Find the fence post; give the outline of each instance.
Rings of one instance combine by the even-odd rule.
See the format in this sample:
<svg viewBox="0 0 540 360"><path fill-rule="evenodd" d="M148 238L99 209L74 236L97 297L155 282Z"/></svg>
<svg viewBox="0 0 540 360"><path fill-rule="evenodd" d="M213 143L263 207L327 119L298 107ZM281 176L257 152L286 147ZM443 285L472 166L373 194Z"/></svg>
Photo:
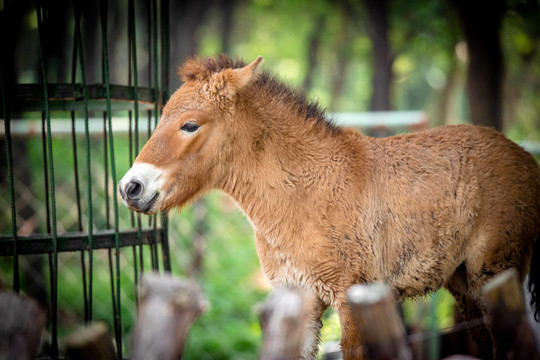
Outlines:
<svg viewBox="0 0 540 360"><path fill-rule="evenodd" d="M112 336L108 329L107 325L103 322L95 322L89 326L81 327L67 337L64 341L64 348L66 353L71 360L91 360L95 359L108 360L114 360L116 357L116 350L112 341Z"/></svg>
<svg viewBox="0 0 540 360"><path fill-rule="evenodd" d="M494 348L496 353L496 358L515 359L540 359L538 348L526 314L522 289L517 272L513 267L501 273L491 280L484 286L483 291L484 298L490 318L492 334L497 341Z"/></svg>
<svg viewBox="0 0 540 360"><path fill-rule="evenodd" d="M190 326L206 309L207 305L199 286L191 281L183 279L176 279L167 274L161 276L156 273L153 274L145 274L142 279L142 297L132 343L132 360L151 360L155 359L166 360L178 360L181 355Z"/></svg>
<svg viewBox="0 0 540 360"><path fill-rule="evenodd" d="M6 290L0 290L0 359L14 359L29 360L35 357L40 343L41 337L45 324L46 317L44 311L31 299Z"/></svg>
<svg viewBox="0 0 540 360"><path fill-rule="evenodd" d="M314 305L314 300L312 294L304 290L295 288L283 287L281 288L276 288L267 299L259 308L259 315L263 336L263 343L259 358L261 360L295 360L299 358L304 340L305 332L309 315Z"/></svg>
<svg viewBox="0 0 540 360"><path fill-rule="evenodd" d="M382 360L389 359L409 360L412 359L411 353L405 342L405 329L401 318L397 310L397 306L393 295L389 288L381 282L367 285L355 285L348 290L348 300L355 323L364 347L364 352L368 359L378 359Z"/></svg>

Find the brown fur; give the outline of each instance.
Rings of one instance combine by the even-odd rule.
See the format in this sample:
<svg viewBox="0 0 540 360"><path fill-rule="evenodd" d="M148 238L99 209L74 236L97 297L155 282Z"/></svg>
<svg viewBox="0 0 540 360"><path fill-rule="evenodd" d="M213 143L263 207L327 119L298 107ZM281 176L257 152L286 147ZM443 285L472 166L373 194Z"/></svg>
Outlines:
<svg viewBox="0 0 540 360"><path fill-rule="evenodd" d="M174 93L164 110L160 124L137 158L136 163L149 163L165 170L168 177L162 188L161 211L180 206L211 189L219 189L230 195L250 218L255 230L257 252L265 274L273 285L284 283L309 289L317 295L320 304L314 310L310 333L306 335L305 357L314 356L321 315L328 305L338 310L342 328L342 347L346 360L360 357L361 352L346 300L346 290L354 284L383 280L392 287L398 299L421 296L445 286L456 298L457 304L467 320L482 315L481 288L490 278L509 267L516 267L522 278L527 274L534 242L540 229L540 170L534 158L502 135L488 128L464 125L444 127L419 133L376 139L330 124L318 106L267 73L258 71L260 59L248 66L220 56L216 59L192 59L179 71L185 84ZM197 121L201 126L197 133L189 138L179 136L179 129L187 121ZM487 329L476 330L476 337L484 348L492 347Z"/></svg>

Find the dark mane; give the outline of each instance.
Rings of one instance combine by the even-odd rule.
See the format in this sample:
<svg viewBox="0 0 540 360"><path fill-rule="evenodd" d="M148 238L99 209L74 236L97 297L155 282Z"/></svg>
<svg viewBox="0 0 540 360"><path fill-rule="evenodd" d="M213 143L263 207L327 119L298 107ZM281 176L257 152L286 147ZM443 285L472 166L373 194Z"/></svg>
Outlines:
<svg viewBox="0 0 540 360"><path fill-rule="evenodd" d="M285 103L290 105L292 110L307 121L314 121L332 132L339 132L340 128L327 118L325 110L321 107L319 103L308 98L305 91L297 88L293 88L282 81L276 76L265 70L263 70L254 83L256 87L266 90L270 96L281 99Z"/></svg>
<svg viewBox="0 0 540 360"><path fill-rule="evenodd" d="M341 128L327 118L325 110L321 107L319 103L308 98L305 91L301 89L294 88L286 84L276 76L264 69L258 76L254 84L258 88L263 89L267 92L269 96L281 99L285 103L290 105L292 110L307 121L314 121L328 130L332 132L339 132ZM214 58L210 57L203 59L197 59L203 70L206 76L228 69L234 69L241 68L247 65L245 61L239 59L233 60L225 55L221 54ZM187 74L193 78L197 77L200 73L196 74ZM182 76L186 76L185 72L181 71ZM196 70L201 71L201 67Z"/></svg>
<svg viewBox="0 0 540 360"><path fill-rule="evenodd" d="M247 65L245 61L238 59L234 60L227 56L223 54L218 54L217 58L209 57L201 60L210 74L222 71L229 68L234 69L241 68Z"/></svg>

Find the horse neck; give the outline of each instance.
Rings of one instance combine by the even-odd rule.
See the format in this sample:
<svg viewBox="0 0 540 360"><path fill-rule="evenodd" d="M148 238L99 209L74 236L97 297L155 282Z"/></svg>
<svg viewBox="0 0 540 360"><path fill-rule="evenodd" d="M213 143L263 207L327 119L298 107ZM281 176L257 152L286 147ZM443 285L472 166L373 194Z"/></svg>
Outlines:
<svg viewBox="0 0 540 360"><path fill-rule="evenodd" d="M268 233L302 225L294 223L304 204L299 199L312 196L311 192L316 186L319 190L324 184L315 183L324 178L324 172L333 171L327 167L331 156L342 149L347 136L339 131L332 132L325 128L323 124L310 123L309 120L273 111L273 106L249 114L243 121L254 126L243 129L248 135L245 143L239 146L243 147L240 156L236 155L233 165L227 170L221 190L229 194L238 204L250 219L257 231L265 233L270 237L277 237ZM258 152L251 151L259 146Z"/></svg>

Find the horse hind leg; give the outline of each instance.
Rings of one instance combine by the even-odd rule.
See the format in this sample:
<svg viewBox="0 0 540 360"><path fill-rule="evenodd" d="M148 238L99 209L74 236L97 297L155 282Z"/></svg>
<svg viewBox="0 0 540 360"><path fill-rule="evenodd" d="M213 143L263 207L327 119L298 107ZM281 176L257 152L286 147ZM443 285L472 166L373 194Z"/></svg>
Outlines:
<svg viewBox="0 0 540 360"><path fill-rule="evenodd" d="M472 256L468 259L465 273L467 282L469 293L477 303L483 314L485 319L489 319L486 309L483 305L482 295L483 287L488 281L509 268L515 268L518 272L520 281L522 282L529 267L530 258L532 251L535 237L528 233L522 232L518 234L505 231L506 237L491 237L491 241L483 241L484 247L482 252L476 252L476 256ZM500 359L505 357L500 350L505 347L501 345L505 340L491 333L491 322L487 321L487 328L490 332L493 346L493 358ZM503 238L503 241L496 241Z"/></svg>
<svg viewBox="0 0 540 360"><path fill-rule="evenodd" d="M485 313L481 300L481 291L474 291L469 284L467 271L465 265L461 264L454 273L448 282L445 286L455 299L456 303L456 307L462 317L466 323L468 331L478 347L483 359L493 359L493 340L490 332L483 320Z"/></svg>

